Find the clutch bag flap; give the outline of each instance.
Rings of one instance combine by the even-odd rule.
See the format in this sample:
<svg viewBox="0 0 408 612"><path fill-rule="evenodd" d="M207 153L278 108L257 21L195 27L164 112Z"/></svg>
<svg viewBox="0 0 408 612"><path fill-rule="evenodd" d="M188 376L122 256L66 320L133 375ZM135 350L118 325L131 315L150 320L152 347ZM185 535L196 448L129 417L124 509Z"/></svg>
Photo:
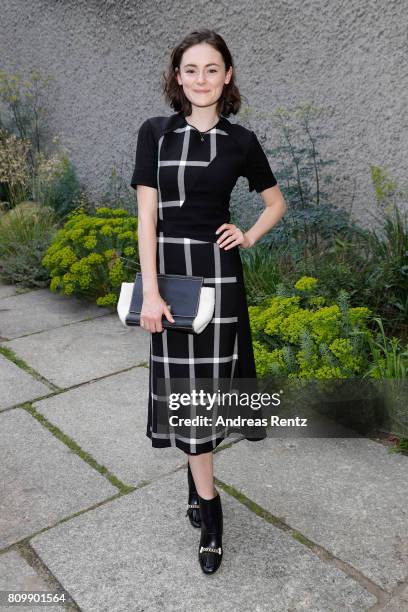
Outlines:
<svg viewBox="0 0 408 612"><path fill-rule="evenodd" d="M198 312L200 298L200 294L203 282L203 277L199 276L188 276L172 274L163 274L157 273L157 279L159 292L161 296L169 306L174 319L181 318L194 319ZM138 272L135 279L134 288L129 309L129 313L140 315L143 303L143 295L142 274Z"/></svg>

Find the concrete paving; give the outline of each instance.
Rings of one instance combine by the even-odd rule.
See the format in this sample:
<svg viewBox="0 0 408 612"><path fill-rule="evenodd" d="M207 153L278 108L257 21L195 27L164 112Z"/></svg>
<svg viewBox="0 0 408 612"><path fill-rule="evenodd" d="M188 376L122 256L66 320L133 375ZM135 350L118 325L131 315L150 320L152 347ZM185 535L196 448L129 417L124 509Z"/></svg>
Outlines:
<svg viewBox="0 0 408 612"><path fill-rule="evenodd" d="M89 318L97 317L110 312L108 308L100 308L93 304L84 302L72 297L57 295L45 289L40 289L1 298L0 307L1 316L0 323L0 337L9 339L21 337L28 334L58 327Z"/></svg>
<svg viewBox="0 0 408 612"><path fill-rule="evenodd" d="M62 388L73 386L120 371L148 360L149 354L149 339L146 332L137 334L134 328L126 329L116 315L99 316L91 320L86 320L14 339L6 345L29 364L35 358L35 369L50 382Z"/></svg>
<svg viewBox="0 0 408 612"><path fill-rule="evenodd" d="M147 367L135 367L127 371L85 384L57 395L32 403L37 411L72 438L86 451L128 485L138 486L147 480L153 480L187 464L185 455L176 448L154 449L146 435L146 409L148 397L148 381L149 371ZM222 447L238 438L230 436L219 446Z"/></svg>
<svg viewBox="0 0 408 612"><path fill-rule="evenodd" d="M18 288L17 286L8 284L4 284L0 282L0 299L2 298L11 296L16 295L20 293L25 293L31 291L30 289L24 288Z"/></svg>
<svg viewBox="0 0 408 612"><path fill-rule="evenodd" d="M22 408L0 413L1 448L0 453L0 480L2 484L2 493L0 497L0 547L3 548L28 536L34 532L117 493L117 489L100 474L62 443L47 429Z"/></svg>
<svg viewBox="0 0 408 612"><path fill-rule="evenodd" d="M0 375L1 385L0 410L32 400L42 395L46 395L50 392L50 388L32 375L19 367L0 353Z"/></svg>
<svg viewBox="0 0 408 612"><path fill-rule="evenodd" d="M50 591L50 586L42 576L35 570L30 565L18 552L12 550L0 556L0 591L28 591L45 592ZM36 606L35 611L56 612L60 612L65 609L62 604L54 605ZM0 600L0 608L2 611L16 611L16 604L7 605Z"/></svg>
<svg viewBox="0 0 408 612"><path fill-rule="evenodd" d="M243 494L334 555L350 564L383 588L391 590L406 578L408 563L408 458L399 454L390 454L387 448L366 438L318 438L282 440L268 438L255 443L244 440L228 451L228 455L219 453L215 457L215 469L220 480L240 490Z"/></svg>
<svg viewBox="0 0 408 612"><path fill-rule="evenodd" d="M74 388L64 393L34 403L35 408L51 422L73 438L86 451L100 463L105 466L126 484L135 486L147 480L153 480L186 464L186 457L177 448L154 449L145 434L146 428L146 409L148 393L148 367L137 367L124 372Z"/></svg>
<svg viewBox="0 0 408 612"><path fill-rule="evenodd" d="M0 461L0 590L67 590L71 600L63 609L92 611L229 610L323 611L408 610L408 457L390 453L384 445L367 439L277 438L254 442L232 438L234 445L223 444L214 455L215 472L224 510L224 559L215 577L202 574L197 557L200 530L193 529L185 516L187 497L186 456L177 448L154 449L145 434L147 412L149 335L139 328L125 329L114 312L41 290L21 292L8 285L0 285Z"/></svg>
<svg viewBox="0 0 408 612"><path fill-rule="evenodd" d="M324 564L307 548L280 530L257 516L233 498L221 492L225 525L223 540L225 554L219 571L212 577L204 576L198 564L198 531L192 527L184 515L185 495L185 471L166 476L153 484L96 509L92 514L87 513L33 538L31 544L59 581L73 596L82 610L187 610L193 601L195 610L231 611L256 609L277 611L295 609L300 603L312 610L339 610L343 606L351 610L366 610L376 599L348 576L336 568ZM207 582L211 579L211 593Z"/></svg>

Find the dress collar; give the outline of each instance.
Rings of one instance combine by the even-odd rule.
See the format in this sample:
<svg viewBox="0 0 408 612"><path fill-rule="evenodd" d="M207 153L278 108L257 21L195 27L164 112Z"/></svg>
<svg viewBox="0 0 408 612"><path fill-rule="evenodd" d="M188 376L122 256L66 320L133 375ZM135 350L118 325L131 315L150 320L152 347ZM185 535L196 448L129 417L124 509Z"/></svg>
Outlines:
<svg viewBox="0 0 408 612"><path fill-rule="evenodd" d="M181 110L178 112L173 114L167 117L166 126L163 133L171 132L180 127L182 127L188 124ZM224 116L220 114L220 119L216 127L224 128L223 129L231 125L228 119Z"/></svg>

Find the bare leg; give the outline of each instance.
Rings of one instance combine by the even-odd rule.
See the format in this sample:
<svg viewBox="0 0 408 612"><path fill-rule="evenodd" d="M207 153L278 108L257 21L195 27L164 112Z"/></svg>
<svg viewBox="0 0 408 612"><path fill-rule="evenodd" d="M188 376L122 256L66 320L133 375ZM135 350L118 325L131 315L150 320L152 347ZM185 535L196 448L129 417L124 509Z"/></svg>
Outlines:
<svg viewBox="0 0 408 612"><path fill-rule="evenodd" d="M213 466L213 451L208 452L197 455L188 455L188 459L195 484L199 496L205 499L212 499L218 493L214 487Z"/></svg>

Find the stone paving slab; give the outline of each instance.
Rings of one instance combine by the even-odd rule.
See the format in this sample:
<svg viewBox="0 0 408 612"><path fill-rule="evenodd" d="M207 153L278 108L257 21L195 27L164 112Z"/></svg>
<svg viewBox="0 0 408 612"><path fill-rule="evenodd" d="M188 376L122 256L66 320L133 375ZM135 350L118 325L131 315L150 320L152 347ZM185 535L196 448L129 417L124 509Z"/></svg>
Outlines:
<svg viewBox="0 0 408 612"><path fill-rule="evenodd" d="M408 584L400 594L392 598L383 608L383 612L403 612L408 610Z"/></svg>
<svg viewBox="0 0 408 612"><path fill-rule="evenodd" d="M37 397L42 396L50 392L50 388L45 385L40 381L35 379L27 372L19 367L1 354L0 355L0 410L4 409L23 402L32 400Z"/></svg>
<svg viewBox="0 0 408 612"><path fill-rule="evenodd" d="M378 443L362 438L346 439L334 438L288 439L268 438L257 442L242 441L225 455L221 453L214 456L214 470L217 477L238 489L251 499L301 533L362 572L381 587L390 591L408 577L408 458L399 454L390 454L387 448Z"/></svg>
<svg viewBox="0 0 408 612"><path fill-rule="evenodd" d="M20 292L25 292L28 290L26 289L18 289L16 285L11 284L7 284L3 282L0 282L0 299L14 295L18 294Z"/></svg>
<svg viewBox="0 0 408 612"><path fill-rule="evenodd" d="M55 590L47 584L45 582L27 562L24 558L19 555L16 551L12 550L0 556L0 591L45 591L52 592ZM33 606L33 609L29 606L18 606L14 604L10 605L0 605L0 610L5 611L27 610L27 612L32 609L38 612L52 612L64 610L64 606L60 605Z"/></svg>
<svg viewBox="0 0 408 612"><path fill-rule="evenodd" d="M86 382L125 369L149 359L150 334L140 328L124 328L116 313L100 317L16 339L6 343L14 351L48 380L63 388Z"/></svg>
<svg viewBox="0 0 408 612"><path fill-rule="evenodd" d="M187 464L187 456L180 449L174 448L156 449L151 447L151 440L145 435L147 423L148 382L149 372L147 367L138 367L101 380L90 383L35 403L34 407L51 422L60 428L101 464L106 467L125 483L129 485L137 485L143 481L159 477L163 472L170 471Z"/></svg>
<svg viewBox="0 0 408 612"><path fill-rule="evenodd" d="M141 366L70 390L64 393L36 402L33 406L50 421L71 437L86 451L101 464L106 467L126 484L135 486L143 481L157 478L165 473L187 464L187 455L178 448L152 448L151 441L146 435L148 411L148 387L149 369ZM220 448L237 439L231 436L218 446Z"/></svg>
<svg viewBox="0 0 408 612"><path fill-rule="evenodd" d="M368 610L377 600L343 572L323 562L307 548L282 531L257 516L233 498L220 491L224 515L224 556L222 566L214 576L204 576L197 561L200 530L192 528L185 515L186 474L182 470L95 509L34 537L30 543L53 574L75 600L80 608L87 611L159 611L168 610L221 611L256 610L261 611L306 610L326 612L345 610ZM222 454L232 452L227 448Z"/></svg>
<svg viewBox="0 0 408 612"><path fill-rule="evenodd" d="M63 325L88 318L98 317L110 312L108 308L99 307L94 304L83 302L71 296L65 296L52 293L47 289L39 289L20 294L12 295L1 300L0 337L11 339L32 333L54 328Z"/></svg>
<svg viewBox="0 0 408 612"><path fill-rule="evenodd" d="M19 408L0 413L0 548L3 548L73 513L105 499L118 492L117 488L74 453L33 417L24 410Z"/></svg>
<svg viewBox="0 0 408 612"><path fill-rule="evenodd" d="M407 612L408 608L408 602L400 599L394 599L390 602L383 608L381 610L385 612Z"/></svg>

